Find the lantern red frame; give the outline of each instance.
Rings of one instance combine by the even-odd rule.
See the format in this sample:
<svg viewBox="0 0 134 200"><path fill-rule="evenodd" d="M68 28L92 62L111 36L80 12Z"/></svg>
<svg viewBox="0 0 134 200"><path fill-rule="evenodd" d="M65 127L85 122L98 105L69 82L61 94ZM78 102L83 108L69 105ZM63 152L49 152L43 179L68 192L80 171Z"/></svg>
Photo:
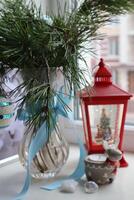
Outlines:
<svg viewBox="0 0 134 200"><path fill-rule="evenodd" d="M124 134L124 127L127 109L128 101L132 96L132 95L116 86L117 85L112 84L111 78L112 76L110 72L106 67L104 64L103 59L101 59L99 64L99 68L95 74L94 76L95 80L95 83L93 87L88 90L87 88L82 90L79 94L80 98L82 114L85 137L86 147L89 154L94 153L103 153L104 151L102 144L98 145L98 143L96 146L92 140L92 135L90 123L90 115L89 111L88 106L95 105L109 105L114 104L119 105L123 105L123 111L121 124L119 136L119 143L118 148L122 151L123 138ZM120 162L120 167L124 167L128 166L128 164L124 158L124 154Z"/></svg>

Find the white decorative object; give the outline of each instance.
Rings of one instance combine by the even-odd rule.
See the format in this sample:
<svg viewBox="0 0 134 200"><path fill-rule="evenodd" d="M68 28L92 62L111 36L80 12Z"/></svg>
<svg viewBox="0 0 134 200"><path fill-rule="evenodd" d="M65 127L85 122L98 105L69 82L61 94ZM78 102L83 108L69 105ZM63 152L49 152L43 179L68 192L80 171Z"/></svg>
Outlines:
<svg viewBox="0 0 134 200"><path fill-rule="evenodd" d="M86 182L84 185L84 188L86 193L94 193L98 191L99 186L93 181L88 181L90 182Z"/></svg>
<svg viewBox="0 0 134 200"><path fill-rule="evenodd" d="M63 181L63 182L60 188L60 192L70 193L74 193L76 190L77 184L78 186L78 182L74 181L76 180L71 179L69 180L67 180Z"/></svg>
<svg viewBox="0 0 134 200"><path fill-rule="evenodd" d="M104 163L106 161L107 157L105 154L91 154L86 157L86 160L91 161L93 162L91 163Z"/></svg>
<svg viewBox="0 0 134 200"><path fill-rule="evenodd" d="M95 181L96 183L101 184L112 183L114 179L117 172L117 168L119 167L119 161L122 157L122 153L118 148L118 141L117 139L113 145L109 144L108 141L104 140L103 142L103 146L105 150L105 153L103 154L92 154L88 155L85 159L85 171L87 178L88 181Z"/></svg>

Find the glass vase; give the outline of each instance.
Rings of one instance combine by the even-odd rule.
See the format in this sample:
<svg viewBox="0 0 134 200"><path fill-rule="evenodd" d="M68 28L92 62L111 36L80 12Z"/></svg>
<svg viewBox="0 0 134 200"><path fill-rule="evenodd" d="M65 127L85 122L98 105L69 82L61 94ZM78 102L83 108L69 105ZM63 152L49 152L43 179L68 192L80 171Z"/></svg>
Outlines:
<svg viewBox="0 0 134 200"><path fill-rule="evenodd" d="M41 178L51 178L55 176L58 173L65 163L68 157L69 151L69 146L62 133L61 130L60 126L58 125L56 129L52 132L50 137L49 138L47 143L45 144L44 145L36 155L33 160L30 167L30 172L32 177L40 179ZM28 155L28 148L32 139L33 135L32 131L28 132L30 133L24 134L24 135L20 144L19 153L19 157L20 161L24 167L26 167Z"/></svg>

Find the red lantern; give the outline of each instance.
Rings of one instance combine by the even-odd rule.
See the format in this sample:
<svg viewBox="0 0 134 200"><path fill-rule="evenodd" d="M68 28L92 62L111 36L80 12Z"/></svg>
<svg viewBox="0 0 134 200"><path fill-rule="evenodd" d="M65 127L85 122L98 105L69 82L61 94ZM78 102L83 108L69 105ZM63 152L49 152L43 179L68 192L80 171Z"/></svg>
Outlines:
<svg viewBox="0 0 134 200"><path fill-rule="evenodd" d="M124 130L124 126L127 108L128 100L132 95L124 91L112 83L111 78L112 76L110 72L104 64L103 59L100 59L99 67L94 77L95 81L94 86L90 89L90 93L87 89L83 89L79 94L80 98L82 113L83 122L85 137L86 146L89 154L94 153L103 153L104 151L102 144L103 140L107 140L109 144L115 144L118 139L119 141L118 147L122 152L122 147ZM123 156L120 162L120 166L122 167L129 166L125 160Z"/></svg>

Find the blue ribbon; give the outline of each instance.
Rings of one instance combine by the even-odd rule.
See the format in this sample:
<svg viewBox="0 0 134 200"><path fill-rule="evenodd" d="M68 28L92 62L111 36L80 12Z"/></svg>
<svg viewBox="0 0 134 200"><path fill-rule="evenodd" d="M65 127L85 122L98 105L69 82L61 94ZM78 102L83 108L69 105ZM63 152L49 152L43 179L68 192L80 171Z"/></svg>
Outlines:
<svg viewBox="0 0 134 200"><path fill-rule="evenodd" d="M62 93L62 88L60 91L60 102L57 97L55 100L55 103L56 101L54 108L53 107L54 110L52 118L52 121L49 131L46 122L43 123L37 132L34 138L33 138L29 147L28 154L27 168L27 172L25 180L24 185L20 193L16 196L14 200L22 200L25 196L28 190L31 183L30 168L32 162L35 156L43 146L43 145L47 143L48 139L49 133L53 133L52 132L55 127L57 120L57 116L60 115L65 116L63 117L68 117L67 112L66 113L61 102L62 101L68 105L71 99L71 95L67 96ZM81 178L79 177L82 177L84 173L84 163L83 158L85 158L85 149L82 143L83 142L79 142L80 148L80 157L78 166L74 173L67 178L68 179L73 179L77 180ZM22 121L22 119L25 120L29 119L30 115L32 115L33 114L24 110L21 112L19 112L18 116ZM50 188L56 189L57 188L61 185L61 181L53 183L53 185L45 186L43 186L40 188L50 190Z"/></svg>
<svg viewBox="0 0 134 200"><path fill-rule="evenodd" d="M22 200L26 194L29 188L30 182L31 184L30 168L31 163L36 154L43 146L47 141L48 137L48 133L46 124L44 121L44 123L37 132L36 136L33 139L30 145L28 153L28 159L27 168L27 172L25 181L22 191L16 196L15 200Z"/></svg>

